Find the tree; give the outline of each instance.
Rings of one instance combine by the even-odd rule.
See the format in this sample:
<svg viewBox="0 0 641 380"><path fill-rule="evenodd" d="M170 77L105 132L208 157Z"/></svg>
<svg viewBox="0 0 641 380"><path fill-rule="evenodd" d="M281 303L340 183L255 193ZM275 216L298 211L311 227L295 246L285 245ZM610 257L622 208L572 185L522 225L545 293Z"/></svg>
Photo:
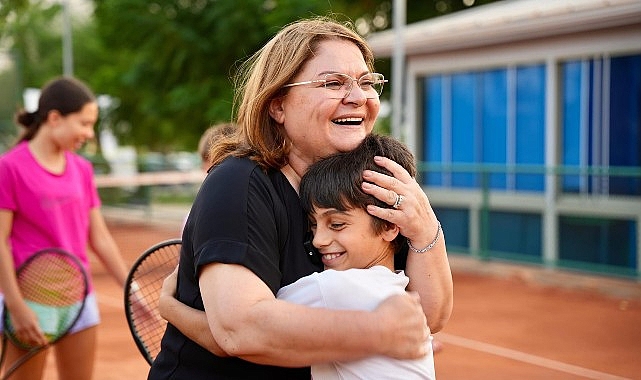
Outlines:
<svg viewBox="0 0 641 380"><path fill-rule="evenodd" d="M0 3L0 52L9 64L3 66L0 72L0 153L14 143L18 130L13 121L13 114L22 102L22 91L24 87L38 86L50 75L52 66L61 67L61 49L59 41L55 35L50 33L53 16L58 12L59 6L47 4L42 1L14 0L6 0Z"/></svg>
<svg viewBox="0 0 641 380"><path fill-rule="evenodd" d="M127 133L134 143L149 142L151 149L170 149L179 146L195 146L198 136L212 123L231 120L232 112L232 85L231 78L238 63L259 48L280 26L297 18L303 13L321 13L323 1L288 1L270 2L262 0L248 0L241 2L230 0L191 2L179 2L163 0L150 4L146 1L120 0L98 1L95 13L100 37L109 53L110 62L102 65L104 71L98 72L101 88L120 99L122 104L117 111L119 120L128 120L131 126Z"/></svg>
<svg viewBox="0 0 641 380"><path fill-rule="evenodd" d="M86 82L99 94L108 94L117 100L118 106L109 116L111 127L122 143L163 151L194 148L201 133L212 124L232 118L232 78L239 63L258 49L284 25L302 17L333 14L339 19L354 20L358 30L364 34L391 27L392 4L388 0L205 0L93 0L95 7L93 18L73 21L73 39L75 75ZM61 32L60 23L61 5L44 0L5 0L0 5L0 42L11 47L11 52L20 64L19 81L21 86L40 87L45 81L62 72ZM408 23L466 8L465 3L474 0L407 0ZM382 61L378 69L389 74L389 61ZM477 0L474 6L493 1Z"/></svg>

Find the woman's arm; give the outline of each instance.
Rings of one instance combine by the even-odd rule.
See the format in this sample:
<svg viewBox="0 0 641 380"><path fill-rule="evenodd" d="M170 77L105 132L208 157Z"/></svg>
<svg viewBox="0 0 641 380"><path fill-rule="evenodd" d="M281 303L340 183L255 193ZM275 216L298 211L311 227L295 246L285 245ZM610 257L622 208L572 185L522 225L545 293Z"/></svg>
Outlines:
<svg viewBox="0 0 641 380"><path fill-rule="evenodd" d="M163 284L160 305L161 315L188 337L213 353L237 356L256 363L284 366L306 366L317 363L339 360L353 360L372 355L379 354L402 359L414 359L425 355L425 342L430 333L416 295L396 296L388 298L374 312L354 311L339 311L301 306L276 299L266 285L249 270L239 265L209 264L201 273L200 284L207 313L192 308L169 296L175 293L176 275L170 275Z"/></svg>
<svg viewBox="0 0 641 380"><path fill-rule="evenodd" d="M340 360L353 360L372 355L383 355L403 359L415 359L425 355L425 342L430 334L418 299L408 294L388 298L374 312L360 311L332 310L302 306L276 299L268 287L251 270L239 265L215 263L204 266L198 279L210 329L221 348L230 355L261 364L295 367Z"/></svg>
<svg viewBox="0 0 641 380"><path fill-rule="evenodd" d="M46 344L47 342L41 329L36 315L27 305L22 297L18 285L15 273L13 256L9 244L9 237L13 222L13 212L8 210L0 210L0 290L3 294L5 306L9 309L12 322L17 336L21 341L39 345Z"/></svg>
<svg viewBox="0 0 641 380"><path fill-rule="evenodd" d="M126 266L116 243L108 229L102 214L98 208L93 208L90 212L90 221L89 244L96 255L112 276L120 286L124 286L128 272L127 266Z"/></svg>
<svg viewBox="0 0 641 380"><path fill-rule="evenodd" d="M209 327L205 313L201 311L187 306L176 299L175 296L177 287L178 269L178 265L174 270L163 282L159 298L158 310L161 316L180 331L187 337L216 355L221 356L228 356L215 341Z"/></svg>
<svg viewBox="0 0 641 380"><path fill-rule="evenodd" d="M399 226L401 234L408 238L416 249L422 249L434 241L438 230L438 220L423 189L407 171L393 161L384 157L376 157L376 162L381 166L389 170L395 177L372 171L367 171L363 173L364 182L362 186L364 191L391 205L395 203L398 193L404 197L402 204L398 209L384 208L377 207L372 205L368 206L368 212L372 215L382 218ZM429 251L422 253L416 253L410 249L405 271L410 279L408 289L418 292L430 328L433 333L440 331L450 318L453 306L453 288L452 277L446 250L444 233L440 230L440 235L436 243Z"/></svg>

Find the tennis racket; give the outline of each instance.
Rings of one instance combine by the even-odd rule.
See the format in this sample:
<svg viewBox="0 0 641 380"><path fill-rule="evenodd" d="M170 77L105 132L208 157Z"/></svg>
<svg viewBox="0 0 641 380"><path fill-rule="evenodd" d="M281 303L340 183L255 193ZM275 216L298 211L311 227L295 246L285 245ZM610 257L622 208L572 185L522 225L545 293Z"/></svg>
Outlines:
<svg viewBox="0 0 641 380"><path fill-rule="evenodd" d="M160 343L166 328L166 322L160 315L158 311L158 300L164 279L178 266L181 247L181 239L171 239L157 244L146 250L136 261L130 270L125 286L125 312L130 331L139 350L150 366L160 350Z"/></svg>
<svg viewBox="0 0 641 380"><path fill-rule="evenodd" d="M46 338L46 344L39 346L34 346L20 339L17 335L11 319L10 314L5 304L2 317L3 329L3 346L0 361L0 368L2 368L7 348L7 338L16 346L28 352L11 364L2 376L2 380L9 378L18 368L36 354L53 344L66 335L78 319L83 309L88 292L88 279L84 268L77 257L61 249L49 248L37 252L26 261L16 272L17 282L23 298L27 304L37 315L39 324Z"/></svg>

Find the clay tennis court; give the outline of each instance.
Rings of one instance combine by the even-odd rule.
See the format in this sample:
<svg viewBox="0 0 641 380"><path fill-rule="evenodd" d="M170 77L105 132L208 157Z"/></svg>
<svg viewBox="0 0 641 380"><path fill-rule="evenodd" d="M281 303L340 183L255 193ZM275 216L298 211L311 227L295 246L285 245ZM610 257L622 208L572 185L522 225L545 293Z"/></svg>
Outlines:
<svg viewBox="0 0 641 380"><path fill-rule="evenodd" d="M450 323L435 337L444 343L444 349L435 356L437 376L439 380L478 379L641 379L641 284L631 281L604 279L494 264L479 268L476 263L453 256L451 260L454 272L455 306ZM93 267L103 321L99 329L99 342L94 380L146 379L148 365L138 351L128 330L123 309L122 293L97 261ZM150 223L108 217L109 226L129 265L144 250L157 242L178 236L183 210L170 217L161 217L165 223ZM57 378L51 364L45 379L52 380ZM159 216L147 215L150 220Z"/></svg>

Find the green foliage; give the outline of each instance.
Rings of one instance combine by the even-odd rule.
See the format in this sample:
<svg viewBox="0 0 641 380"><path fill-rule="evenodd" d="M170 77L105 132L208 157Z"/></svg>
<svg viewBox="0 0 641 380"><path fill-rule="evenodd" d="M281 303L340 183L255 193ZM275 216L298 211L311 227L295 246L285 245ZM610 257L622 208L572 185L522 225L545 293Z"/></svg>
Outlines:
<svg viewBox="0 0 641 380"><path fill-rule="evenodd" d="M60 5L42 0L36 1L20 1L12 0L2 4L0 11L0 19L4 20L1 29L3 31L0 37L4 43L10 46L9 50L18 64L22 86L27 87L39 87L52 76L51 73L62 72L62 49L60 35L50 32L56 29L56 17L61 11Z"/></svg>
<svg viewBox="0 0 641 380"><path fill-rule="evenodd" d="M0 153L5 150L14 143L19 130L13 121L14 112L22 105L22 88L27 87L38 86L51 75L51 70L61 70L61 47L58 39L48 33L52 27L52 20L60 7L43 1L13 0L3 0L0 4L0 52L3 65L0 69ZM8 66L3 64L9 62Z"/></svg>
<svg viewBox="0 0 641 380"><path fill-rule="evenodd" d="M366 33L391 27L392 0L93 0L95 11L90 19L75 20L73 24L74 75L85 81L99 94L108 94L117 100L118 106L107 115L101 115L104 121L118 136L122 144L133 144L144 150L168 151L182 149L193 150L202 132L212 124L230 120L232 113L232 78L239 63L258 49L284 25L302 17L333 14L340 20L353 20L361 32ZM62 73L61 3L42 0L3 0L0 4L0 47L8 46L18 65L18 87L39 87L50 78ZM408 23L466 8L462 0L407 0ZM389 61L382 61L376 65L380 71L389 76ZM475 6L494 1L490 0L476 0ZM390 122L382 120L380 126L384 131Z"/></svg>
<svg viewBox="0 0 641 380"><path fill-rule="evenodd" d="M247 0L240 2L229 0L195 2L164 0L154 2L127 0L96 1L95 16L98 28L97 33L112 58L110 71L100 73L101 89L122 100L116 118L127 121L132 126L123 137L130 138L133 143L147 143L151 149L166 150L181 146L195 146L200 135L211 124L230 120L232 116L232 78L237 64L262 46L282 25L304 16L326 13L324 1L285 0L281 1Z"/></svg>

